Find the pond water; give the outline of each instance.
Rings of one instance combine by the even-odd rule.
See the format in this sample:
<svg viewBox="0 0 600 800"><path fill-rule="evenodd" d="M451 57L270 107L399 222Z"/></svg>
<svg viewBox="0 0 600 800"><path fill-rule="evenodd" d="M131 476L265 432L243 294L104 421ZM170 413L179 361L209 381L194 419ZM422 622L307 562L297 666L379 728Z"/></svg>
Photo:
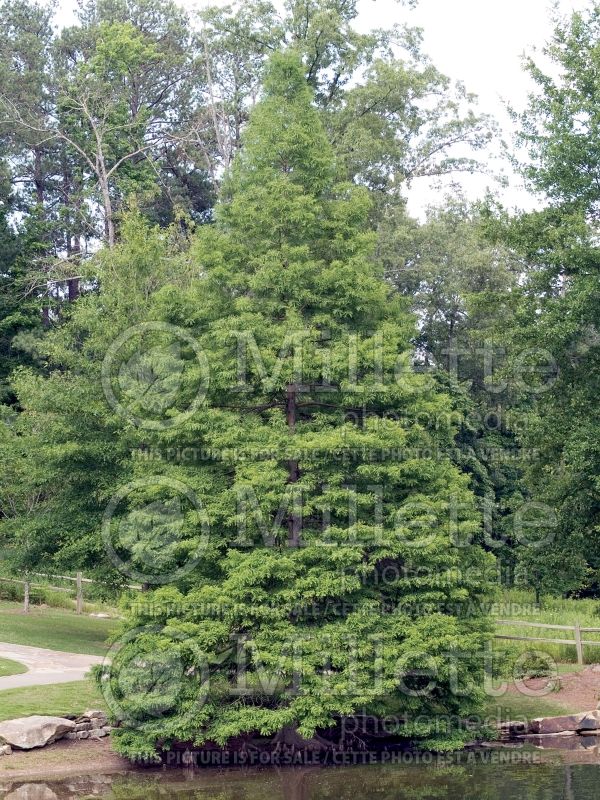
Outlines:
<svg viewBox="0 0 600 800"><path fill-rule="evenodd" d="M539 753L489 753L464 755L459 759L436 758L415 764L373 764L368 766L248 769L145 770L107 775L76 776L60 780L15 780L9 783L4 777L0 782L0 797L4 800L79 800L85 798L100 798L107 800L278 800L434 800L444 798L448 800L512 800L516 798L530 800L596 800L600 794L600 763L565 764L560 756L542 760Z"/></svg>

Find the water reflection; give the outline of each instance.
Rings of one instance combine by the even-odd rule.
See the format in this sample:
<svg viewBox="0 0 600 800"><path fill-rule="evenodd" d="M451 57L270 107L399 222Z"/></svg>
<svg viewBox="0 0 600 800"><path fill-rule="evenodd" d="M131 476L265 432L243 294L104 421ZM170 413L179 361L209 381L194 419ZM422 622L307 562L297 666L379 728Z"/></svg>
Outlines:
<svg viewBox="0 0 600 800"><path fill-rule="evenodd" d="M475 762L441 766L437 764L414 766L397 765L342 768L271 769L262 771L222 770L159 772L132 772L124 774L73 777L62 781L0 783L0 797L4 800L74 800L94 798L105 800L234 800L401 800L462 800L467 797L476 800L510 800L515 797L533 800L597 800L600 775L600 764L566 765L555 763L484 763L479 759Z"/></svg>
<svg viewBox="0 0 600 800"><path fill-rule="evenodd" d="M58 800L56 793L50 787L45 784L26 783L18 787L4 796L6 800Z"/></svg>

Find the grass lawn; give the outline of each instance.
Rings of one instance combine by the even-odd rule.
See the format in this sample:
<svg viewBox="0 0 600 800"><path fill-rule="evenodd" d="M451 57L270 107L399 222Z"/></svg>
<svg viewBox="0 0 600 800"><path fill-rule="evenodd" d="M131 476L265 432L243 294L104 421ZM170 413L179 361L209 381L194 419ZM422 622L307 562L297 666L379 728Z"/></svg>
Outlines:
<svg viewBox="0 0 600 800"><path fill-rule="evenodd" d="M586 664L581 665L573 663L562 663L556 665L558 674L559 675L577 673L581 672L587 668Z"/></svg>
<svg viewBox="0 0 600 800"><path fill-rule="evenodd" d="M27 645L67 652L95 655L104 655L107 650L106 639L117 624L114 619L100 619L74 613L63 609L32 607L28 614L24 614L20 603L0 602L0 641L13 644Z"/></svg>
<svg viewBox="0 0 600 800"><path fill-rule="evenodd" d="M10 719L18 718L35 714L57 716L62 716L66 714L79 714L91 708L98 709L105 709L106 705L99 690L91 681L85 680L60 684L17 688L0 691L0 721Z"/></svg>
<svg viewBox="0 0 600 800"><path fill-rule="evenodd" d="M558 701L542 697L531 697L519 694L508 693L503 696L490 700L486 709L486 716L500 718L505 721L511 720L515 721L528 720L539 717L561 716L572 712Z"/></svg>
<svg viewBox="0 0 600 800"><path fill-rule="evenodd" d="M27 672L27 668L19 662L10 659L0 658L0 677L3 677L20 674Z"/></svg>

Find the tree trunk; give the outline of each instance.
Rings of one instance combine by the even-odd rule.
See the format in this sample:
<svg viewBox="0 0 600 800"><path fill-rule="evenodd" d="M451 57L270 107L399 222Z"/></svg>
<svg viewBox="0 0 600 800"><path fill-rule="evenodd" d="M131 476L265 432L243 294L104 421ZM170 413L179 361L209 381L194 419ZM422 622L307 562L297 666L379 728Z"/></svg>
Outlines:
<svg viewBox="0 0 600 800"><path fill-rule="evenodd" d="M75 234L73 238L73 243L71 248L73 268L79 271L81 250L81 240L79 234ZM68 298L69 302L75 301L80 295L80 281L79 277L70 277L67 282L68 290Z"/></svg>
<svg viewBox="0 0 600 800"><path fill-rule="evenodd" d="M44 196L45 184L43 171L42 152L37 146L33 151L33 179L37 204L40 208L40 214L43 221L45 218ZM50 317L50 284L47 284L46 291L46 296L44 299L42 307L42 324L44 328L49 328L51 320ZM44 268L44 272L47 272L47 268Z"/></svg>
<svg viewBox="0 0 600 800"><path fill-rule="evenodd" d="M63 188L62 192L63 200L69 222L66 228L66 246L68 262L73 265L71 269L78 270L80 249L80 236L75 232L77 223L78 204L74 199L74 186L73 175L63 146L61 157ZM67 279L67 295L69 303L75 301L79 295L79 278L73 277Z"/></svg>
<svg viewBox="0 0 600 800"><path fill-rule="evenodd" d="M37 146L34 150L34 170L33 175L36 197L37 202L41 207L43 215L44 212L44 181L42 159L42 153Z"/></svg>
<svg viewBox="0 0 600 800"><path fill-rule="evenodd" d="M67 283L68 293L68 301L71 302L75 301L80 295L79 282L79 278L70 278Z"/></svg>
<svg viewBox="0 0 600 800"><path fill-rule="evenodd" d="M107 177L103 175L100 178L100 184L103 202L104 212L104 216L105 236L109 247L112 248L115 243L115 235L113 215L112 202L111 203L108 181Z"/></svg>
<svg viewBox="0 0 600 800"><path fill-rule="evenodd" d="M289 530L288 543L290 547L299 547L302 527L302 519L301 510L298 514L297 499L294 495L292 499L292 509L288 521L288 532ZM286 403L286 419L289 430L292 434L295 430L297 411L297 388L295 384L291 384L287 386ZM288 462L288 484L296 484L300 477L299 465L297 460L291 459Z"/></svg>

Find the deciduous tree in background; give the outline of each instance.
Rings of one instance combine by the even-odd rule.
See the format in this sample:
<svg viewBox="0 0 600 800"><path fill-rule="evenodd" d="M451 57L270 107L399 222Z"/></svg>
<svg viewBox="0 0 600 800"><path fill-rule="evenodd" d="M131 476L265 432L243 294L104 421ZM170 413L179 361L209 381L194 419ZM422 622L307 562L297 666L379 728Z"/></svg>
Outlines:
<svg viewBox="0 0 600 800"><path fill-rule="evenodd" d="M595 2L589 11L575 14L559 23L546 51L553 68L548 73L531 61L528 69L538 87L521 119L521 140L531 160L522 168L533 189L546 198L547 208L510 220L506 214L500 236L527 264L519 310L509 331L508 345L513 357L527 351L533 354L529 365L540 370L537 379L531 373L526 380L541 387L532 404L531 395L523 402L524 424L523 446L536 453L528 471L526 486L531 497L547 509L547 516L555 515L553 525L542 527L544 547L525 552L532 585L551 591L597 591L600 573L600 510L599 497L600 451L598 447L597 406L600 347L600 261L597 237L600 190L598 184L598 155L600 143L600 84L598 69L600 61L600 6Z"/></svg>

